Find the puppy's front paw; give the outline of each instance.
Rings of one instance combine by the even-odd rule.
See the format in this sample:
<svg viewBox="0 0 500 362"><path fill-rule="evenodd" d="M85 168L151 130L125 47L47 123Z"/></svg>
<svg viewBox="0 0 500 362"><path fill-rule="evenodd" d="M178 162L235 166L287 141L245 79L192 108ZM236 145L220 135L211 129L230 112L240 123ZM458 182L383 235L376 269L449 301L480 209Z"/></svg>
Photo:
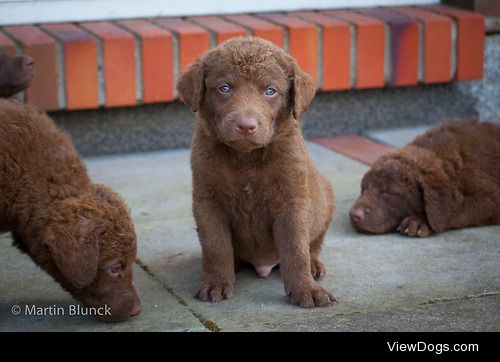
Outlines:
<svg viewBox="0 0 500 362"><path fill-rule="evenodd" d="M334 296L325 289L316 284L291 289L288 296L292 303L297 304L303 308L324 307L328 306L336 302Z"/></svg>
<svg viewBox="0 0 500 362"><path fill-rule="evenodd" d="M397 230L400 234L409 236L418 237L426 237L431 235L432 231L426 220L424 216L418 215L413 215L407 217L403 219L399 226Z"/></svg>
<svg viewBox="0 0 500 362"><path fill-rule="evenodd" d="M233 297L233 284L228 282L209 280L211 281L202 281L199 290L196 295L197 298L203 301L209 301L213 303L218 302L224 299L229 299Z"/></svg>

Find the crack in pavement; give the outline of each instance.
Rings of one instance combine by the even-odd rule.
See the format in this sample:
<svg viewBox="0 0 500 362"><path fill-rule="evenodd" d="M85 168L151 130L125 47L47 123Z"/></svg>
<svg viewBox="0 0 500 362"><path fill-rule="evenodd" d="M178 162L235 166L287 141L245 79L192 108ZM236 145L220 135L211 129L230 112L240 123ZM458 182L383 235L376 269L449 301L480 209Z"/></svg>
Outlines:
<svg viewBox="0 0 500 362"><path fill-rule="evenodd" d="M135 262L148 276L158 283L178 301L181 305L185 306L192 315L206 328L210 331L215 332L221 331L221 328L213 321L204 317L204 316L190 307L188 303L171 288L155 275L148 266L141 259L137 258ZM434 304L475 299L500 295L500 291L494 291L490 292L486 292L456 297L444 298L438 298L419 303L415 306L425 306ZM361 311L359 310L346 313L335 314L334 317L347 317L360 314L365 315L375 311Z"/></svg>
<svg viewBox="0 0 500 362"><path fill-rule="evenodd" d="M444 298L438 298L430 300L416 304L416 307L425 306L442 303L457 301L461 301L481 298L486 297L496 296L500 295L500 291L494 291L492 292L486 292L456 297ZM362 315L366 315L372 313L388 312L393 310L398 311L412 311L416 308L400 307L395 308L390 308L378 310L358 310L346 313L333 314L333 317L347 317L358 314Z"/></svg>
<svg viewBox="0 0 500 362"><path fill-rule="evenodd" d="M222 329L213 321L204 317L203 315L197 312L188 305L188 303L171 288L155 275L151 270L140 258L136 258L135 263L150 277L156 282L158 283L178 301L181 305L186 306L188 310L204 327L213 332L218 332Z"/></svg>
<svg viewBox="0 0 500 362"><path fill-rule="evenodd" d="M438 298L426 301L426 302L419 303L418 305L426 305L439 303L443 303L452 301L456 301L467 300L485 297L500 295L500 291L495 291L491 292L485 292L477 294L467 295L458 297L446 298Z"/></svg>

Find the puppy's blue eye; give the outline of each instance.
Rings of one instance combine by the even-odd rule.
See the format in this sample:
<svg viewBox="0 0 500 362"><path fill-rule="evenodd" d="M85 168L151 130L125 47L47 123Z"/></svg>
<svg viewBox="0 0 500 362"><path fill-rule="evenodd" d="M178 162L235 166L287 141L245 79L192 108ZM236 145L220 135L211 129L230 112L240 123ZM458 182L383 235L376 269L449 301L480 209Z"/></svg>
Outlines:
<svg viewBox="0 0 500 362"><path fill-rule="evenodd" d="M219 87L219 91L222 93L230 93L231 89L228 85L223 85Z"/></svg>
<svg viewBox="0 0 500 362"><path fill-rule="evenodd" d="M268 87L265 92L265 95L270 97L275 95L277 92L274 88L270 87Z"/></svg>

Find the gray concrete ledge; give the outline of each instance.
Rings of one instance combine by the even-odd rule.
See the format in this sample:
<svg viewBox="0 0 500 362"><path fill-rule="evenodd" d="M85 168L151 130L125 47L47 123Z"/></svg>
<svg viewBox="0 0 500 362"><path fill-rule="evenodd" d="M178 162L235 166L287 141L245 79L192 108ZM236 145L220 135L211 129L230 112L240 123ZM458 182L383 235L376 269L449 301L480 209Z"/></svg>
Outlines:
<svg viewBox="0 0 500 362"><path fill-rule="evenodd" d="M389 88L372 90L326 93L319 93L302 119L305 138L320 136L358 133L367 129L378 129L436 123L451 118L464 118L478 115L476 108L476 99L460 90L456 84L434 86L401 88ZM65 112L55 112L51 115L58 125L70 134L78 150L85 156L141 152L188 147L191 140L191 135L195 122L195 115L179 102L168 104L154 105L123 108Z"/></svg>

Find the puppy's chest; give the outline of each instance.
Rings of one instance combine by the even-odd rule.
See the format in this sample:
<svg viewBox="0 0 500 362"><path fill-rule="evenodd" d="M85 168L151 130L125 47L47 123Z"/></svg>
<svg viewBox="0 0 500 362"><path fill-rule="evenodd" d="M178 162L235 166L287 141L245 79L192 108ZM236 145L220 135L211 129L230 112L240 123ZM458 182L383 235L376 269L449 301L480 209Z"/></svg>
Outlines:
<svg viewBox="0 0 500 362"><path fill-rule="evenodd" d="M269 240L273 216L273 201L271 188L261 183L256 183L249 180L241 180L226 204L226 211L230 221L233 232L233 237L235 242L239 241L242 243L260 244Z"/></svg>
<svg viewBox="0 0 500 362"><path fill-rule="evenodd" d="M261 180L258 182L250 178L241 178L235 184L230 197L231 206L234 208L239 208L250 211L256 208L262 209L263 207L268 206L271 200L273 192L272 191L273 187L265 182Z"/></svg>
<svg viewBox="0 0 500 362"><path fill-rule="evenodd" d="M274 198L278 197L276 188L271 178L263 178L259 176L251 174L235 174L228 183L222 186L222 200L225 205L227 212L229 212L233 219L255 219L260 217L258 216L266 217L269 215L269 211L272 207Z"/></svg>

